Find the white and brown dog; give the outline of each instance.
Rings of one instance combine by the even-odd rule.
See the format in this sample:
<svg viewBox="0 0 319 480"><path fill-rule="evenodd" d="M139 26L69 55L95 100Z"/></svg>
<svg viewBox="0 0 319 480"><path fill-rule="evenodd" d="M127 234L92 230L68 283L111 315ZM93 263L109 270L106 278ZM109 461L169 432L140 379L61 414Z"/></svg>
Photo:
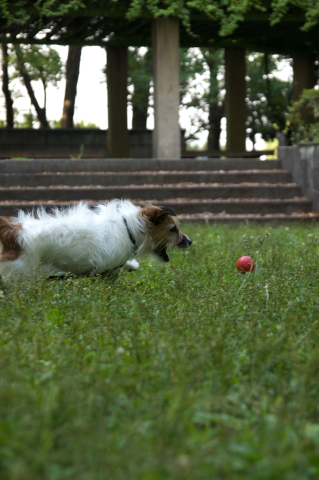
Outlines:
<svg viewBox="0 0 319 480"><path fill-rule="evenodd" d="M63 210L56 209L53 214L48 214L42 209L38 209L35 215L19 211L18 217L10 221L0 217L0 240L2 247L0 258L0 276L6 279L29 275L35 273L48 276L70 273L78 275L91 275L108 272L124 266L130 269L136 269L139 265L136 259L143 256L160 263L169 261L167 251L174 247L187 248L192 244L191 240L180 231L174 218L176 214L172 209L150 205L139 207L126 200L113 201L90 208L88 204L82 203Z"/></svg>

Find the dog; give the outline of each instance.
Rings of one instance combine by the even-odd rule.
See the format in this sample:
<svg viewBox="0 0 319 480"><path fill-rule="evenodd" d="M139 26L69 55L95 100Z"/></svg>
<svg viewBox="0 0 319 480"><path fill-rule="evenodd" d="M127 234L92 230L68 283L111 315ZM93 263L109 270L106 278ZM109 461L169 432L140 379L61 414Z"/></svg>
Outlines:
<svg viewBox="0 0 319 480"><path fill-rule="evenodd" d="M49 276L62 276L67 274L88 275L104 274L124 266L130 270L140 267L136 259L144 256L158 263L169 262L168 251L175 247L188 248L193 242L179 230L174 209L150 205L138 206L127 200L114 200L104 204L99 204L92 208L87 203L83 202L62 210L55 209L52 213L48 213L42 208L37 209L35 213L18 212L18 217L10 221L0 217L0 241L2 245L0 256L0 275L5 280L34 274Z"/></svg>

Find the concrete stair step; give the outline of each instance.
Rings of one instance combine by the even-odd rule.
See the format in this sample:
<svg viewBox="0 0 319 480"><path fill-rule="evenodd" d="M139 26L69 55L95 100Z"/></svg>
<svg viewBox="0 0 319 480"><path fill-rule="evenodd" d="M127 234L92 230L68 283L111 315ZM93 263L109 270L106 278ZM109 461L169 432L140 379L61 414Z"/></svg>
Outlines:
<svg viewBox="0 0 319 480"><path fill-rule="evenodd" d="M220 214L224 213L229 214L273 214L280 213L291 214L297 212L309 212L313 209L310 200L301 197L290 199L261 199L257 198L253 199L215 199L217 200L204 199L200 201L196 200L191 201L185 200L164 200L158 203L162 205L169 206L175 210L179 215L196 214Z"/></svg>
<svg viewBox="0 0 319 480"><path fill-rule="evenodd" d="M40 206L49 211L53 208L64 208L83 200L93 204L117 198L127 198L137 203L148 201L160 205L166 205L174 208L182 222L236 222L251 221L263 223L267 222L314 221L319 220L319 214L311 212L312 206L310 200L302 196L300 187L292 182L291 174L281 169L281 161L262 161L255 159L211 159L207 160L185 159L180 160L128 159L41 159L30 161L0 161L0 216L14 216L19 209L30 211Z"/></svg>
<svg viewBox="0 0 319 480"><path fill-rule="evenodd" d="M245 170L272 170L281 168L281 160L270 160L262 161L248 158L242 159L238 158L230 159L206 159L208 160L194 159L161 160L155 159L86 159L72 160L67 159L47 159L25 160L0 160L0 173L30 173L53 172L125 172L152 171L192 171Z"/></svg>
<svg viewBox="0 0 319 480"><path fill-rule="evenodd" d="M18 186L25 187L67 186L110 185L114 186L156 184L177 184L182 182L203 183L233 183L237 184L247 182L287 183L292 181L291 173L281 170L247 170L225 171L221 171L165 172L113 172L87 173L83 172L69 173L12 173L0 174L0 186L5 187Z"/></svg>
<svg viewBox="0 0 319 480"><path fill-rule="evenodd" d="M319 213L315 212L302 212L299 211L291 213L210 213L195 213L179 214L178 219L183 223L194 222L210 224L211 223L231 223L250 222L266 223L272 222L279 223L294 222L298 221L303 222L315 222L319 221ZM70 203L52 204L54 203L46 204L33 204L29 203L17 204L11 204L0 204L0 216L7 217L16 216L18 210L30 211L42 205L48 211L55 207L62 208L70 206ZM177 212L178 208L174 206Z"/></svg>
<svg viewBox="0 0 319 480"><path fill-rule="evenodd" d="M272 200L268 199L240 199L236 198L232 199L219 199L215 200L205 199L201 200L175 199L170 199L151 202L156 205L168 206L174 209L178 215L219 215L224 214L229 215L233 214L238 215L257 214L255 215L268 214L282 214L307 213L311 212L311 202L307 199L302 197L291 199L276 199ZM65 208L79 202L55 202L51 201L47 202L38 201L32 202L0 202L0 216L14 216L19 209L26 211L30 211L35 208L42 207L49 212L53 208ZM91 201L92 206L96 203ZM134 203L144 203L138 201Z"/></svg>
<svg viewBox="0 0 319 480"><path fill-rule="evenodd" d="M245 184L234 184L220 185L212 184L190 185L170 185L160 186L156 185L140 186L124 186L120 187L116 186L100 187L61 187L45 188L41 187L35 188L0 188L0 201L20 200L24 201L47 200L57 200L61 201L82 200L104 201L114 198L122 198L137 199L145 201L154 199L161 200L172 198L213 199L224 198L264 198L271 199L296 197L301 196L301 192L300 187L295 184L280 184L282 185L270 184L247 183Z"/></svg>

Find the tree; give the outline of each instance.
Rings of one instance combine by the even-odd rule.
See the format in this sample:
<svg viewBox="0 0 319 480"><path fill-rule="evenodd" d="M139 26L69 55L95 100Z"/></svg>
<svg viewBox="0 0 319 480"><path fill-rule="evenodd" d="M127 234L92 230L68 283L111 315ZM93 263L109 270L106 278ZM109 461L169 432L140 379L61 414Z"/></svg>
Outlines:
<svg viewBox="0 0 319 480"><path fill-rule="evenodd" d="M278 70L278 63L282 58L278 56L270 56L266 54L255 53L247 56L246 66L247 78L246 76L247 86L246 104L247 106L247 123L246 121L248 135L253 144L255 143L255 134L260 133L265 140L274 139L277 131L284 131L286 127L288 112L291 100L292 90L292 82L279 80L275 75L275 71Z"/></svg>
<svg viewBox="0 0 319 480"><path fill-rule="evenodd" d="M54 43L63 45L71 43L97 45L105 46L107 40L134 45L149 45L149 29L144 27L155 17L179 17L184 32L189 41L190 36L196 37L200 46L213 39L219 47L225 47L226 43L221 41L220 37L226 37L233 34L237 28L246 24L245 32L237 32L247 45L252 46L252 38L247 34L254 16L258 17L257 20L262 29L266 29L278 47L282 46L282 36L278 38L272 27L290 14L294 17L287 22L293 22L293 28L298 39L297 43L293 42L297 38L291 38L287 43L293 43L299 51L301 42L304 49L310 43L300 32L300 28L311 33L312 41L311 49L316 51L316 32L309 32L319 21L319 8L317 0L163 0L103 0L103 2L96 0L0 0L0 33L7 36L7 41L14 43L18 42L25 43L25 41L46 44ZM254 45L270 46L255 34ZM208 27L202 28L203 19ZM215 23L210 28L207 23Z"/></svg>
<svg viewBox="0 0 319 480"><path fill-rule="evenodd" d="M221 120L224 115L224 109L223 92L224 84L223 75L224 53L222 49L204 48L191 48L190 50L182 49L181 54L181 104L188 109L192 108L194 112L192 123L192 131L188 138L196 138L197 134L204 130L208 130L207 146L208 150L208 156L219 150L219 141L221 129Z"/></svg>
<svg viewBox="0 0 319 480"><path fill-rule="evenodd" d="M187 135L186 139L196 138L196 134L204 130L208 130L208 148L211 153L219 149L220 123L224 111L221 93L224 84L216 78L223 66L223 51L212 49L180 49L180 85L181 103L185 108L194 108L193 130ZM146 50L139 48L129 48L129 86L130 94L129 99L133 108L133 128L146 128L147 114L150 103L150 85L152 74L151 49ZM208 72L208 89L196 88L198 83L202 83L202 75ZM204 119L206 112L208 120Z"/></svg>
<svg viewBox="0 0 319 480"><path fill-rule="evenodd" d="M309 142L319 142L319 90L315 89L304 89L304 90L298 101L294 102L290 110L288 119L291 127L291 134L290 139L292 143Z"/></svg>
<svg viewBox="0 0 319 480"><path fill-rule="evenodd" d="M207 49L201 48L185 50L181 62L181 102L188 108L194 108L192 135L188 138L195 138L200 131L208 130L208 155L219 149L220 123L224 113L224 81L223 50ZM291 99L292 86L290 82L286 82L277 78L275 74L282 57L255 53L247 56L247 94L246 98L247 112L247 133L254 145L256 133L260 133L266 141L275 137L277 131L285 131L288 112Z"/></svg>
<svg viewBox="0 0 319 480"><path fill-rule="evenodd" d="M47 88L49 84L56 86L62 77L63 64L57 51L50 47L40 47L36 45L28 45L26 46L16 45L12 48L10 61L15 70L15 77L21 78L26 88L32 104L35 109L40 124L40 128L49 128L49 124L47 120L46 112ZM35 95L32 85L32 81L40 80L43 87L44 96L43 107L40 107L39 103Z"/></svg>
<svg viewBox="0 0 319 480"><path fill-rule="evenodd" d="M68 56L66 64L66 84L62 118L62 128L73 128L73 121L74 113L75 101L77 90L77 85L79 74L80 63L82 47L70 45L68 52Z"/></svg>
<svg viewBox="0 0 319 480"><path fill-rule="evenodd" d="M132 128L146 128L149 104L150 86L152 75L152 53L150 48L146 50L142 48L130 47L128 51L128 83L131 87L130 89L129 100L133 109L133 117Z"/></svg>
<svg viewBox="0 0 319 480"><path fill-rule="evenodd" d="M4 94L5 98L6 110L6 128L14 128L14 119L13 102L11 94L9 87L8 62L9 57L8 56L8 49L6 43L2 43L1 48L2 46L2 90Z"/></svg>
<svg viewBox="0 0 319 480"><path fill-rule="evenodd" d="M207 95L207 100L209 112L208 119L208 156L218 149L219 151L219 142L221 130L221 120L224 115L224 103L221 97L221 91L224 86L224 82L220 82L218 79L218 75L223 66L224 53L223 50L205 49L201 48L201 52L209 70L209 87Z"/></svg>

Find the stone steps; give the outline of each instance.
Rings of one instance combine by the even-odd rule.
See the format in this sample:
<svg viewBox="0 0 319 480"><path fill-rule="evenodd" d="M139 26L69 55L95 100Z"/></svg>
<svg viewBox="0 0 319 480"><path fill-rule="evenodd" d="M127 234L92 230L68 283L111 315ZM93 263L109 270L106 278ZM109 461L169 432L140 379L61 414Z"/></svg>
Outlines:
<svg viewBox="0 0 319 480"><path fill-rule="evenodd" d="M116 186L160 184L197 183L254 183L258 182L273 183L287 183L291 181L291 173L279 170L261 170L223 171L216 171L164 172L103 172L97 173L75 172L53 173L0 173L0 187L22 186L25 187L38 187L59 186L61 185L73 187L80 186Z"/></svg>
<svg viewBox="0 0 319 480"><path fill-rule="evenodd" d="M319 215L312 212L311 202L302 195L300 187L292 182L291 174L281 169L281 161L262 161L254 159L211 159L207 160L195 159L171 160L137 159L89 159L82 160L41 159L30 161L0 161L0 215L5 216L15 215L18 209L29 210L41 206L48 210L54 207L62 208L83 200L92 203L102 202L117 198L128 198L137 203L149 202L174 208L182 221L217 222L235 222L249 220L260 222L268 221L317 220Z"/></svg>
<svg viewBox="0 0 319 480"><path fill-rule="evenodd" d="M63 159L57 159L15 160L0 160L0 173L29 173L56 172L135 172L152 171L156 172L163 171L217 171L222 170L226 171L233 170L266 170L281 169L281 164L280 160L261 161L254 159L237 159L210 159L206 160L196 159L171 160L145 159L81 159L77 160Z"/></svg>
<svg viewBox="0 0 319 480"><path fill-rule="evenodd" d="M169 206L177 211L179 215L196 214L212 214L219 215L224 212L235 215L260 214L292 214L296 212L311 212L311 202L305 197L290 199L276 199L272 200L262 199L225 199L209 200L211 199L195 200L170 199L159 201L152 201L153 204ZM13 215L19 209L26 211L39 207L49 210L53 207L64 208L78 202L55 202L51 201L47 202L31 202L17 202L0 202L0 215L5 216ZM91 202L92 206L96 203Z"/></svg>
<svg viewBox="0 0 319 480"><path fill-rule="evenodd" d="M11 200L23 200L30 201L47 200L70 201L91 200L100 202L114 198L121 198L138 199L143 201L154 200L162 200L183 197L195 199L219 199L240 198L285 199L293 197L301 196L300 188L295 184L280 184L282 185L270 184L265 185L259 184L236 184L218 185L212 184L190 185L189 184L180 186L173 185L157 186L159 185L137 186L119 186L97 187L60 187L44 188L46 187L26 188L22 187L0 188L0 201Z"/></svg>

